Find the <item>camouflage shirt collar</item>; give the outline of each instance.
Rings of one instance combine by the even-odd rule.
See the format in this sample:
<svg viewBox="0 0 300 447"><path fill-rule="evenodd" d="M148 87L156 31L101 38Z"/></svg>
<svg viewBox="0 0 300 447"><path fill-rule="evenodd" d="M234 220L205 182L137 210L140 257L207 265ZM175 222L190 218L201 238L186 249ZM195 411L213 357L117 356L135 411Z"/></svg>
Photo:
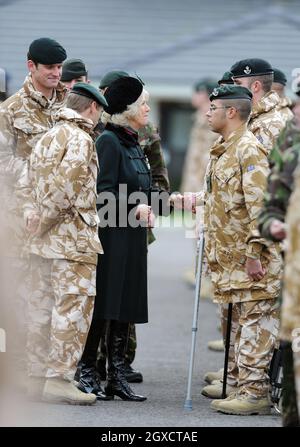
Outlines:
<svg viewBox="0 0 300 447"><path fill-rule="evenodd" d="M75 123L78 127L82 129L88 133L92 133L94 125L94 123L89 119L84 117L77 112L72 109L65 107L59 110L54 116L54 120L57 122L64 121Z"/></svg>
<svg viewBox="0 0 300 447"><path fill-rule="evenodd" d="M225 141L223 137L220 137L212 147L210 152L212 157L218 157L224 153L228 148L238 140L239 140L242 135L247 131L247 124L244 123L229 135L227 140Z"/></svg>
<svg viewBox="0 0 300 447"><path fill-rule="evenodd" d="M47 108L52 106L56 102L61 102L64 100L67 90L63 83L59 82L55 90L54 88L54 93L51 99L46 98L42 93L35 89L33 84L31 75L29 74L25 79L23 86L26 95L28 95L31 99L40 104L43 108Z"/></svg>
<svg viewBox="0 0 300 447"><path fill-rule="evenodd" d="M280 98L279 104L278 108L280 109L288 107L291 107L292 105L292 101L291 99L287 97L282 97L284 98Z"/></svg>
<svg viewBox="0 0 300 447"><path fill-rule="evenodd" d="M270 110L274 109L279 105L280 101L280 99L277 93L273 91L271 91L267 93L254 105L251 114L251 119L263 113L269 112Z"/></svg>

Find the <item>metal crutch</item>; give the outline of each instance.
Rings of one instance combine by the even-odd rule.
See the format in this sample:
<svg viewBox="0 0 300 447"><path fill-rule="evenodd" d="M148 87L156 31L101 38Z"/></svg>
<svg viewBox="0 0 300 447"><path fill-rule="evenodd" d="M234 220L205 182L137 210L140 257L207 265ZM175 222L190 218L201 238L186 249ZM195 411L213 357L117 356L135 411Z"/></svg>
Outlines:
<svg viewBox="0 0 300 447"><path fill-rule="evenodd" d="M192 338L190 358L189 367L188 382L186 400L185 399L184 409L191 411L192 409L192 405L191 390L194 361L196 338L197 327L198 317L199 303L201 286L202 270L202 265L205 239L204 238L204 228L201 224L198 242L199 246L199 250L197 268L196 282L195 293L195 298L193 319L192 330Z"/></svg>
<svg viewBox="0 0 300 447"><path fill-rule="evenodd" d="M225 350L224 365L223 380L222 395L222 399L225 399L226 397L227 375L228 365L229 354L230 344L231 329L232 313L232 303L228 304L227 322L226 333Z"/></svg>

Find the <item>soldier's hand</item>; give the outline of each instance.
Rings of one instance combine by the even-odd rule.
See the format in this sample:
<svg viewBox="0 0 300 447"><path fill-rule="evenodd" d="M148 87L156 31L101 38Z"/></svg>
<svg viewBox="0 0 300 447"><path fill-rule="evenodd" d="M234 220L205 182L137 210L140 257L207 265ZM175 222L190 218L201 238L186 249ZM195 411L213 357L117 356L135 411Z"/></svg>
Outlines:
<svg viewBox="0 0 300 447"><path fill-rule="evenodd" d="M277 219L274 219L271 224L270 227L270 232L272 236L276 239L280 241L286 238L286 225L281 221Z"/></svg>
<svg viewBox="0 0 300 447"><path fill-rule="evenodd" d="M195 212L196 200L196 195L197 194L188 192L183 194L172 194L170 198L174 205L176 209L186 209L184 210Z"/></svg>
<svg viewBox="0 0 300 447"><path fill-rule="evenodd" d="M27 217L26 224L26 229L30 234L34 234L37 232L40 222L40 217L37 213L33 212Z"/></svg>
<svg viewBox="0 0 300 447"><path fill-rule="evenodd" d="M259 259L255 259L249 258L247 256L246 265L246 271L251 280L255 281L259 281L265 276L266 270L264 267L263 268Z"/></svg>

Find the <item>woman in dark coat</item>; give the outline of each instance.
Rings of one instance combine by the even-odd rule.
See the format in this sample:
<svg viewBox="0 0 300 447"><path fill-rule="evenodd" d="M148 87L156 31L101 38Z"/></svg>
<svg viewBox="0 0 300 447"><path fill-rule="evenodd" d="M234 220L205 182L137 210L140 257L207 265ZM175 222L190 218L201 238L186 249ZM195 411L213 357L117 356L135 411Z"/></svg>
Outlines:
<svg viewBox="0 0 300 447"><path fill-rule="evenodd" d="M88 392L88 371L95 368L98 347L104 320L108 321L106 339L108 362L108 380L105 396L99 386L95 391L99 399L108 399L116 395L125 400L142 401L145 397L134 394L126 380L124 372L129 323L146 323L148 319L147 292L147 226L153 225L154 217L151 208L148 204L151 191L151 177L149 167L143 152L138 143L138 129L147 123L150 108L147 103L148 94L139 80L131 77L124 77L114 82L104 94L109 105L103 117L106 122L105 130L96 142L100 170L97 186L100 221L99 235L105 253L99 257L97 272L97 293L93 318L82 360L82 367L79 388Z"/></svg>

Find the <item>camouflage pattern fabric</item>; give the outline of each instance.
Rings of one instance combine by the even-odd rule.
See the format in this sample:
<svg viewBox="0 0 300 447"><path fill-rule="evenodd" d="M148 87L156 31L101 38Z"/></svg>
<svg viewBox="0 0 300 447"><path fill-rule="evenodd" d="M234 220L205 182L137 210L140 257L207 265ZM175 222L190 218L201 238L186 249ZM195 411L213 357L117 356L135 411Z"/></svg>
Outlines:
<svg viewBox="0 0 300 447"><path fill-rule="evenodd" d="M31 183L28 189L32 191L32 201L36 206L41 218L39 234L31 238L30 245L30 252L46 258L57 259L66 259L81 262L97 264L97 254L103 252L98 236L98 223L99 219L96 210L96 182L98 167L98 160L93 141L87 132L93 127L92 121L84 118L72 109L63 108L56 115L57 125L43 136L34 149L30 161L31 165L30 178Z"/></svg>
<svg viewBox="0 0 300 447"><path fill-rule="evenodd" d="M46 259L39 256L32 256L31 260L32 272L32 290L29 303L29 324L27 349L28 355L28 368L30 376L49 377L59 377L69 380L73 380L77 364L81 357L86 340L92 317L96 284L96 269L95 265L70 261L63 259Z"/></svg>
<svg viewBox="0 0 300 447"><path fill-rule="evenodd" d="M218 137L216 135L209 127L207 119L203 112L197 111L195 115L195 119L194 124L191 130L189 144L186 155L182 178L181 191L186 192L197 192L203 189L204 178L209 158L209 152L211 147Z"/></svg>
<svg viewBox="0 0 300 447"><path fill-rule="evenodd" d="M250 290L241 292L240 302L236 302L232 307L232 326L229 355L228 376L228 384L234 386L238 386L238 393L242 394L246 393L251 396L260 398L268 396L269 384L268 370L275 344L279 328L278 309L278 304L275 299L271 300L254 301ZM228 306L223 304L221 307L221 314L222 330L226 332L227 312ZM249 295L245 300L245 294Z"/></svg>
<svg viewBox="0 0 300 447"><path fill-rule="evenodd" d="M279 245L265 240L259 234L256 220L262 206L267 177L269 172L266 150L261 146L251 132L244 125L231 134L226 142L221 138L215 143L210 152L211 156L206 177L205 208L205 226L207 233L205 251L211 272L211 276L214 289L214 299L218 302L235 302L251 300L263 300L276 298L280 289L280 277L282 265ZM267 272L263 279L259 281L252 281L247 274L245 267L246 257L260 259ZM252 290L251 295L245 294L241 296L240 290Z"/></svg>
<svg viewBox="0 0 300 447"><path fill-rule="evenodd" d="M299 415L297 407L296 390L295 385L294 363L292 346L291 342L283 342L281 346L283 358L283 382L282 405L282 424L284 427L299 426L300 422ZM297 376L300 377L300 374ZM295 370L296 373L296 367Z"/></svg>
<svg viewBox="0 0 300 447"><path fill-rule="evenodd" d="M293 113L291 109L292 105L292 101L291 99L287 97L282 97L284 98L280 98L279 105L278 103L277 109L280 113L285 121L285 125L286 124L291 120L293 119Z"/></svg>
<svg viewBox="0 0 300 447"><path fill-rule="evenodd" d="M48 99L35 89L32 82L30 74L26 79L22 88L15 94L9 98L0 105L0 169L1 185L4 184L7 189L6 193L10 198L9 207L8 211L12 219L14 227L13 243L11 249L13 255L19 256L24 243L24 225L22 215L22 210L16 197L15 192L19 185L20 180L28 176L29 162L29 158L32 151L39 139L53 126L54 122L53 115L62 107L67 90L61 82L55 90L51 100Z"/></svg>
<svg viewBox="0 0 300 447"><path fill-rule="evenodd" d="M152 184L153 188L162 191L170 191L170 185L168 176L168 172L166 167L160 142L161 140L156 127L153 124L149 123L138 131L138 137L139 143L141 147L148 159L151 168Z"/></svg>
<svg viewBox="0 0 300 447"><path fill-rule="evenodd" d="M258 227L263 237L274 241L274 239L270 232L270 226L274 218L284 222L291 193L292 193L294 182L294 171L298 163L300 148L300 130L291 120L281 133L275 146L271 153L270 158L273 166L268 181L268 185L263 208L258 218Z"/></svg>
<svg viewBox="0 0 300 447"><path fill-rule="evenodd" d="M299 210L300 196L300 172L299 165L294 174L295 182L295 189L291 196L286 220L288 227L287 248L285 254L285 262L284 283L283 300L281 314L281 339L284 340L293 342L294 338L300 337L300 284L299 280L300 276L300 236L299 232L300 224L300 214ZM300 347L298 342L298 348Z"/></svg>
<svg viewBox="0 0 300 447"><path fill-rule="evenodd" d="M280 102L280 98L274 91L270 91L263 96L253 107L248 125L248 129L252 132L261 144L262 144L269 154L274 146L277 139L281 131L285 127L286 121L286 117L278 109Z"/></svg>
<svg viewBox="0 0 300 447"><path fill-rule="evenodd" d="M135 357L137 346L136 329L134 324L130 324L129 327L127 346L125 357L125 359L128 364L132 364L135 358Z"/></svg>

